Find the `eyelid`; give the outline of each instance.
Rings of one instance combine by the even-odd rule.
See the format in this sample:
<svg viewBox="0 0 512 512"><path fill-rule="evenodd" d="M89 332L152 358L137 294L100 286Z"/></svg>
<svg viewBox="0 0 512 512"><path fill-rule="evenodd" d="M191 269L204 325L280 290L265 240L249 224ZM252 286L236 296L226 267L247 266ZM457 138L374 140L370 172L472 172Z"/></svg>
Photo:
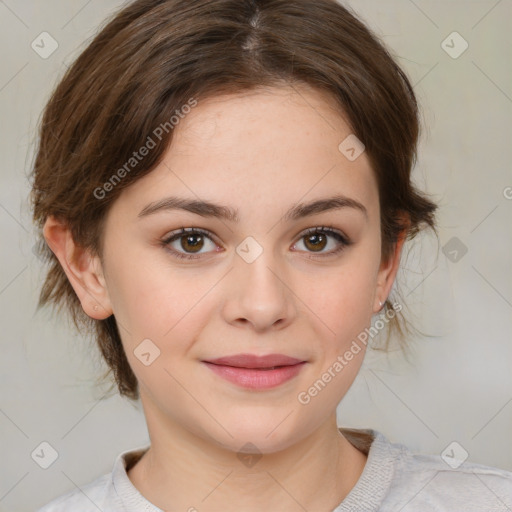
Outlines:
<svg viewBox="0 0 512 512"><path fill-rule="evenodd" d="M221 245L215 240L217 240L216 236L208 230L202 228L190 227L184 227L173 231L168 234L161 240L165 243L169 243L173 238L179 238L179 235L183 236L187 234L200 234L206 236L219 245Z"/></svg>
<svg viewBox="0 0 512 512"><path fill-rule="evenodd" d="M336 239L338 247L327 252L319 252L317 253L309 251L298 251L305 253L305 257L311 260L320 261L335 257L346 250L346 249L354 243L344 232L332 226L320 226L309 228L299 234L297 240L293 245L299 243L301 239L309 235L320 233L321 234L325 234L330 237Z"/></svg>
<svg viewBox="0 0 512 512"><path fill-rule="evenodd" d="M222 245L217 240L215 235L208 230L202 228L190 227L187 228L183 227L170 233L163 238L161 242L165 249L178 258L191 260L203 258L207 256L207 254L201 253L196 254L177 251L170 247L170 243L179 239L188 234L194 234L203 235L217 245Z"/></svg>
<svg viewBox="0 0 512 512"><path fill-rule="evenodd" d="M325 232L329 234L335 234L342 238L344 243L351 245L352 243L349 237L342 231L332 226L328 225L323 225L325 226L320 226L309 228L301 232L298 236L299 239L305 236L310 234L314 234L318 232Z"/></svg>
<svg viewBox="0 0 512 512"><path fill-rule="evenodd" d="M340 246L336 249L325 253L319 253L316 256L314 252L304 251L309 255L308 257L313 259L334 256L353 243L343 232L332 226L327 225L308 228L304 230L297 235L296 240L293 244L294 247L301 239L310 234L323 233L335 238ZM170 243L181 238L187 234L198 234L206 237L216 244L221 246L216 239L216 236L208 230L202 228L190 227L187 228L183 227L172 232L164 237L162 244L167 250L174 254L177 258L193 260L208 257L208 253L186 253L175 250L169 247Z"/></svg>

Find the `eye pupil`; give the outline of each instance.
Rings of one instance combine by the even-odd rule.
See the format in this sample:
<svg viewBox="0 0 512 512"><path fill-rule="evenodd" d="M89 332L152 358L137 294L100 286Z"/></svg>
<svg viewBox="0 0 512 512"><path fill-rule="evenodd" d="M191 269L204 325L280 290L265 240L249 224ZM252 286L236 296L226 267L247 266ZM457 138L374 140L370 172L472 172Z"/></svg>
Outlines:
<svg viewBox="0 0 512 512"><path fill-rule="evenodd" d="M315 240L318 242L313 242L312 249L315 251L320 251L325 248L326 238L326 236L322 234L316 233L314 234L309 235L305 238L307 239L306 245L307 247L311 240ZM321 241L319 246L318 241L319 239L323 239L323 244Z"/></svg>
<svg viewBox="0 0 512 512"><path fill-rule="evenodd" d="M194 235L189 235L185 237L182 237L182 248L187 251L190 251L190 248L192 248L192 251L199 250L202 248L202 242L203 244L202 235L196 234L192 234ZM194 239L199 239L199 241L193 242ZM184 245L183 240L186 239L186 241ZM189 245L191 247L187 247L185 244Z"/></svg>

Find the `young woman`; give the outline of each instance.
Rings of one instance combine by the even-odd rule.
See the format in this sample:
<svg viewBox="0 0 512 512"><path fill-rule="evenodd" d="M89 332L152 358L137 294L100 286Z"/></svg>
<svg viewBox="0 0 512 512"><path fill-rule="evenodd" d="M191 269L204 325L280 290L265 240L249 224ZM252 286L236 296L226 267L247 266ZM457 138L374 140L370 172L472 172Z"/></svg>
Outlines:
<svg viewBox="0 0 512 512"><path fill-rule="evenodd" d="M402 303L389 295L399 267L402 246L426 226L435 230L435 204L411 184L418 135L418 109L410 81L378 39L348 10L332 0L138 0L125 7L103 28L61 80L45 110L33 175L32 205L50 265L39 303L64 306L83 332L93 332L122 396L142 402L151 442L150 447L120 453L110 473L45 505L40 511L266 511L405 511L506 510L512 507L512 473L472 463L448 464L439 456L416 455L377 431L337 428L336 408L359 372L368 341L367 330L375 317L404 340Z"/></svg>

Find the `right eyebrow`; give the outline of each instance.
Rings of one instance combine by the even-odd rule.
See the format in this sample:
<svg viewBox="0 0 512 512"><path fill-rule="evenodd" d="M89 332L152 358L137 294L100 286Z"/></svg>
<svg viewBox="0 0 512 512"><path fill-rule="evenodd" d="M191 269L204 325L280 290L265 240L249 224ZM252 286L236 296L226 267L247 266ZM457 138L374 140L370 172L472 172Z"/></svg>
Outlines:
<svg viewBox="0 0 512 512"><path fill-rule="evenodd" d="M149 204L138 214L139 219L159 212L175 210L184 210L205 217L212 217L238 223L240 219L238 210L208 201L171 196ZM337 195L331 197L320 199L307 203L301 203L293 205L283 216L283 220L287 222L322 213L327 211L344 208L352 208L360 211L368 218L367 210L363 204L356 200L342 195Z"/></svg>

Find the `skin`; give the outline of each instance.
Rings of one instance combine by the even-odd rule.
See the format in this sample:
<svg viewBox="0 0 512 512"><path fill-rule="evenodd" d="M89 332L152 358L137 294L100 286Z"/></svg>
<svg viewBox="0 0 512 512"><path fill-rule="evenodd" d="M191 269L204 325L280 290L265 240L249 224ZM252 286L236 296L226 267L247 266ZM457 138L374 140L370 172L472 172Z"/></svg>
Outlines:
<svg viewBox="0 0 512 512"><path fill-rule="evenodd" d="M352 163L337 148L352 131L329 97L304 85L299 87L278 87L202 100L175 128L174 138L160 166L121 192L106 218L103 260L75 245L68 229L50 216L44 228L45 238L60 261L88 316L99 320L115 314L128 360L137 378L152 447L127 474L137 489L151 502L164 510L238 511L242 502L246 511L274 510L277 502L281 511L331 511L346 497L362 473L367 458L338 432L335 409L354 381L366 352L362 350L306 406L298 402L297 394L308 389L367 326L388 295L398 270L403 237L387 262L381 261L379 202L377 183L365 152ZM239 353L265 354L281 353L307 361L298 375L275 389L260 391L243 389L217 376L200 361ZM148 204L171 195L210 201L238 209L239 223L176 210L159 212L139 219L138 214ZM334 209L289 222L282 219L289 207L340 193L364 204L368 215L349 207ZM161 241L182 227L209 230L216 238L199 238L199 260L177 259ZM331 253L341 245L330 234L316 251L302 231L327 225L344 233L353 243L336 254ZM161 353L148 367L133 354L143 339L150 339ZM264 251L250 264L238 255L235 249L250 235ZM263 456L249 468L236 454L250 441ZM185 236L169 244L178 252L195 255Z"/></svg>

